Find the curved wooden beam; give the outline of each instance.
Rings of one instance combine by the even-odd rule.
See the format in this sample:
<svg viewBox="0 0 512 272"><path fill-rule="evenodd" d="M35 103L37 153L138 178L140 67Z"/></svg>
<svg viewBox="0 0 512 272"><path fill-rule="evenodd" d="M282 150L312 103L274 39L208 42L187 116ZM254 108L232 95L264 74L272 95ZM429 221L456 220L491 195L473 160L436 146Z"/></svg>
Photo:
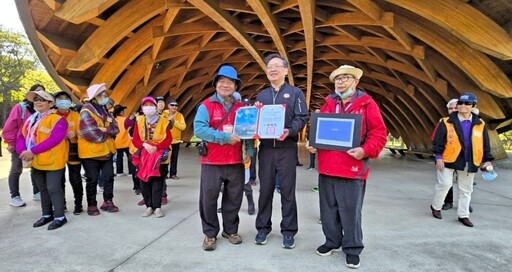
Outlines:
<svg viewBox="0 0 512 272"><path fill-rule="evenodd" d="M120 0L89 0L85 1L81 0L66 0L56 11L54 15L66 21L69 21L75 24L79 24L89 20L99 15L114 4Z"/></svg>
<svg viewBox="0 0 512 272"><path fill-rule="evenodd" d="M510 80L489 58L482 53L464 44L459 42L455 36L441 28L420 18L407 18L403 16L397 19L404 29L409 33L427 43L445 56L457 66L461 68L469 77L473 79L478 86L488 92L494 95L505 98L512 97L512 84Z"/></svg>
<svg viewBox="0 0 512 272"><path fill-rule="evenodd" d="M262 69L265 69L265 64L263 60L263 56L257 48L254 41L249 37L247 33L242 30L241 24L228 13L221 9L217 1L209 0L187 0L189 2L211 18L232 35L235 39L239 41L255 60L259 64Z"/></svg>
<svg viewBox="0 0 512 272"><path fill-rule="evenodd" d="M84 71L102 58L109 50L134 29L143 23L165 10L167 1L157 0L132 0L115 13L84 42L77 53L66 66L68 70Z"/></svg>
<svg viewBox="0 0 512 272"><path fill-rule="evenodd" d="M315 59L315 0L298 0L299 7L304 31L304 35L306 43L306 60L307 72L306 95L306 104L309 108L311 99L311 95L313 82L313 78Z"/></svg>
<svg viewBox="0 0 512 272"><path fill-rule="evenodd" d="M421 1L399 0L385 0L388 2L411 11L435 23L465 42L474 48L498 58L505 60L512 60L512 36L488 17L468 4L463 1L457 0L439 0Z"/></svg>

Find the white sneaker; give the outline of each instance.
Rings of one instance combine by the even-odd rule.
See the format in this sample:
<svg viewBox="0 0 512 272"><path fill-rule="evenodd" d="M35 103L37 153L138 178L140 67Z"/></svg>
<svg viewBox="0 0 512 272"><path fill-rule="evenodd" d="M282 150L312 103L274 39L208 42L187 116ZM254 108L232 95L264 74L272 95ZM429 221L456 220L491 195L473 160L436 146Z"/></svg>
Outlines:
<svg viewBox="0 0 512 272"><path fill-rule="evenodd" d="M33 200L36 201L41 201L41 197L40 192L37 193L33 195Z"/></svg>
<svg viewBox="0 0 512 272"><path fill-rule="evenodd" d="M98 185L98 192L102 193L103 191L104 193L104 188L103 187L99 187Z"/></svg>
<svg viewBox="0 0 512 272"><path fill-rule="evenodd" d="M25 201L22 200L20 196L15 196L17 197L12 198L10 202L10 205L16 207L21 207L26 205Z"/></svg>

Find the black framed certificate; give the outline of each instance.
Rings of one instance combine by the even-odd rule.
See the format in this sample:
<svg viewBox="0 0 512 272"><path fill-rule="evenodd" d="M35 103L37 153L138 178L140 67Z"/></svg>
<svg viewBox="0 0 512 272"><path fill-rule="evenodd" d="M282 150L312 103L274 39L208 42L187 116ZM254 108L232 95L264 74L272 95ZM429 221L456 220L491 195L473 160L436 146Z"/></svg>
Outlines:
<svg viewBox="0 0 512 272"><path fill-rule="evenodd" d="M361 114L335 113L312 113L311 118L311 124L309 136L309 144L314 147L320 149L337 150L346 151L352 148L361 146L361 130L362 116Z"/></svg>
<svg viewBox="0 0 512 272"><path fill-rule="evenodd" d="M285 105L265 105L263 106L251 106L239 108L236 113L233 133L237 135L242 139L255 139L259 138L268 139L276 139L280 137L284 134L285 109Z"/></svg>

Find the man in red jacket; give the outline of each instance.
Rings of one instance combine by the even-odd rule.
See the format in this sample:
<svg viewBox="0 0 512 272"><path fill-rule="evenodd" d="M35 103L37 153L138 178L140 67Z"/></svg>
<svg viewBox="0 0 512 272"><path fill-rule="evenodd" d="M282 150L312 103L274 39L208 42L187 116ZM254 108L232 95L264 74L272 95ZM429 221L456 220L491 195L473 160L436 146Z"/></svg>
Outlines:
<svg viewBox="0 0 512 272"><path fill-rule="evenodd" d="M356 87L363 73L361 69L347 65L343 65L332 72L329 78L335 85L335 92L327 97L325 103L319 112L324 113L349 113L362 115L361 136L361 142L359 146L346 151L319 149L307 145L308 150L313 153L318 152L319 191L322 228L327 241L316 250L318 255L327 256L341 247L346 256L346 266L350 268L358 268L360 264L359 255L363 249L361 220L362 216L362 206L365 192L366 180L370 171L370 159L378 157L386 142L387 130L377 104L368 94Z"/></svg>

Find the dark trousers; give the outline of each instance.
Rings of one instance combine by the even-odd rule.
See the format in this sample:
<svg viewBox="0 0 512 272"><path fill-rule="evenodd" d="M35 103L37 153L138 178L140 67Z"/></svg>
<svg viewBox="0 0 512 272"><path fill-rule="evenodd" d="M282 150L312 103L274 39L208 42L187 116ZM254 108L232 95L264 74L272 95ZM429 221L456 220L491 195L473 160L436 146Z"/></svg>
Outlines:
<svg viewBox="0 0 512 272"><path fill-rule="evenodd" d="M131 159L131 155L129 152L129 148L119 148L121 149L117 149L116 166L116 174L120 174L124 173L124 161L123 163L124 154L126 154L128 165L129 174L134 174L129 170L131 169L130 164L132 164Z"/></svg>
<svg viewBox="0 0 512 272"><path fill-rule="evenodd" d="M363 236L361 223L362 219L362 205L364 200L365 190L365 180L353 179L348 179L319 174L319 181L320 212L322 223L322 229L326 239L325 246L332 248L338 248L342 246L343 252L347 254L359 255L364 247L362 240Z"/></svg>
<svg viewBox="0 0 512 272"><path fill-rule="evenodd" d="M272 229L272 221L271 223L273 197L276 181L276 175L279 176L281 200L282 221L280 225L282 234L294 236L298 230L297 208L295 192L296 186L297 145L293 147L279 148L264 147L259 149L259 169L260 191L258 202L258 212L256 220L256 227L259 232L269 233Z"/></svg>
<svg viewBox="0 0 512 272"><path fill-rule="evenodd" d="M177 175L177 170L178 158L179 152L180 144L181 143L171 144L172 150L170 164L169 172L169 176Z"/></svg>
<svg viewBox="0 0 512 272"><path fill-rule="evenodd" d="M310 165L309 163L309 168L315 168L315 160L316 154L314 153L310 153L309 155Z"/></svg>
<svg viewBox="0 0 512 272"><path fill-rule="evenodd" d="M55 217L64 217L64 192L62 188L61 179L65 169L47 171L38 169L32 168L32 177L35 181L40 189L41 197L41 202L42 214L47 216L52 215Z"/></svg>
<svg viewBox="0 0 512 272"><path fill-rule="evenodd" d="M140 180L137 176L137 172L138 172L136 167L132 164L132 166L131 164L132 170L129 171L132 172L132 178L133 186L133 190L139 190L141 189L140 184Z"/></svg>
<svg viewBox="0 0 512 272"><path fill-rule="evenodd" d="M162 164L160 167L159 172L160 170L161 177L163 177L163 181L161 185L162 185L162 197L167 197L167 186L166 181L165 181L168 174L168 168L169 168L168 164ZM144 181L139 181L142 182ZM166 167L163 167L164 166Z"/></svg>
<svg viewBox="0 0 512 272"><path fill-rule="evenodd" d="M114 196L113 193L114 185L113 162L111 158L107 160L83 159L82 164L84 168L86 177L86 194L88 206L97 206L96 195L97 191L98 179L100 175L100 170L105 180L103 196L104 200L107 201L112 200Z"/></svg>
<svg viewBox="0 0 512 272"><path fill-rule="evenodd" d="M254 147L254 151L253 156L251 156L250 173L250 179L256 179L256 168L257 160L258 148L256 147Z"/></svg>
<svg viewBox="0 0 512 272"><path fill-rule="evenodd" d="M74 199L74 205L80 207L82 207L83 194L83 188L81 176L81 164L71 164L67 163L69 173L68 174L68 178L73 191ZM66 170L64 167L61 180L63 191L65 197L65 183L66 179L65 174Z"/></svg>
<svg viewBox="0 0 512 272"><path fill-rule="evenodd" d="M162 187L163 189L162 183L165 183L166 176L161 174L164 172L168 172L166 170L168 166L167 164L160 164L160 171L161 175L158 177L151 177L148 182L140 181L140 187L144 200L146 206L150 208L156 209L161 207L162 193Z"/></svg>
<svg viewBox="0 0 512 272"><path fill-rule="evenodd" d="M19 156L15 151L11 153L11 166L8 178L9 187L10 191L11 197L12 198L19 196L20 196L19 187L20 176L22 173L23 168L22 161L19 157ZM33 190L33 194L37 194L40 190L39 190L37 185L33 178L31 178L32 186Z"/></svg>
<svg viewBox="0 0 512 272"><path fill-rule="evenodd" d="M201 167L201 173L200 196L199 207L202 224L203 233L209 237L216 237L220 230L217 209L217 201L220 192L221 184L224 184L224 189L222 196L222 207L223 229L226 233L231 234L238 233L239 219L238 215L242 202L244 179L244 168L243 164L222 165L209 165L203 164Z"/></svg>

